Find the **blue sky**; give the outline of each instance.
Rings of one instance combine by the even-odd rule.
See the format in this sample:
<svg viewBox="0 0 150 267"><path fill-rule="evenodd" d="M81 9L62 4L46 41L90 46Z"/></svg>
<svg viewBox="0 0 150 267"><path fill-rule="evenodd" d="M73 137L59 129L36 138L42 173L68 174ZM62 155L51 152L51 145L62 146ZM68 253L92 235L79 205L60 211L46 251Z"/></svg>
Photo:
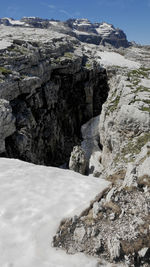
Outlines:
<svg viewBox="0 0 150 267"><path fill-rule="evenodd" d="M62 20L66 20L71 17L76 18L87 18L93 22L100 22L105 21L114 24L114 26L123 29L126 34L129 41L135 40L137 43L146 44L150 44L150 0L85 0L73 0L75 1L67 0L1 0L0 17L12 17L15 19L19 19L24 16L36 16L50 19L52 18Z"/></svg>

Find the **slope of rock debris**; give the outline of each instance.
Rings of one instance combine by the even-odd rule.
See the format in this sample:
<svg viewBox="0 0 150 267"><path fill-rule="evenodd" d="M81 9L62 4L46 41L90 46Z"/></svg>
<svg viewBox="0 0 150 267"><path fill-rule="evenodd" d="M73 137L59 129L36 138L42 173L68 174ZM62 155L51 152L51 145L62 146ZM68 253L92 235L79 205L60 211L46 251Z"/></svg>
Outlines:
<svg viewBox="0 0 150 267"><path fill-rule="evenodd" d="M66 219L61 223L57 233L53 240L53 245L59 247L66 249L67 252L73 254L77 252L83 252L106 260L110 262L122 262L127 266L150 266L150 227L149 223L150 219L150 141L143 148L136 163L136 167L130 166L129 170L116 173L113 178L116 179L112 186L100 195L80 216L76 216L71 219ZM111 180L112 176L107 178Z"/></svg>
<svg viewBox="0 0 150 267"><path fill-rule="evenodd" d="M138 189L134 188L130 189L126 188L119 190L115 188L114 193L110 199L109 198L108 194L103 196L100 200L94 203L92 209L88 210L88 214L68 220L60 226L59 230L54 238L54 246L62 247L66 249L68 253L83 252L106 259L111 262L121 260L129 266L142 266L146 263L149 263L150 244L149 223L150 216L149 212L150 204L149 202L150 198L150 192L148 189L146 193Z"/></svg>

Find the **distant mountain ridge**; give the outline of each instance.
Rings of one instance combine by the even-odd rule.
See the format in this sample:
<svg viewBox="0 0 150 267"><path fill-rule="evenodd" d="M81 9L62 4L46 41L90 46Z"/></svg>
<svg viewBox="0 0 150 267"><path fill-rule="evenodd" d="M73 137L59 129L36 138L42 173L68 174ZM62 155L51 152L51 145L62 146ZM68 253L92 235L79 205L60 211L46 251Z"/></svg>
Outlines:
<svg viewBox="0 0 150 267"><path fill-rule="evenodd" d="M90 43L98 45L110 45L116 47L116 48L123 47L125 48L130 46L131 44L127 39L126 34L121 29L117 28L116 28L111 24L105 23L107 22L97 23L93 23L91 22L87 19L70 19L64 22L63 22L56 20L50 19L52 20L46 19L44 19L36 17L24 17L20 20L15 20L11 18L1 18L0 20L0 24L2 24L6 26L19 27L46 28L55 28L56 31L62 32L75 37L79 40L83 42Z"/></svg>

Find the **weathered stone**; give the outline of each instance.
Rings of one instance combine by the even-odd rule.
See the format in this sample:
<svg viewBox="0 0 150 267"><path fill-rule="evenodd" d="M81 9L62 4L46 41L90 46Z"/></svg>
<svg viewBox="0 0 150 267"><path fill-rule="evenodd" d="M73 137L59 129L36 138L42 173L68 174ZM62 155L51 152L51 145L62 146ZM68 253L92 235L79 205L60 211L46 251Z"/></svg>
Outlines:
<svg viewBox="0 0 150 267"><path fill-rule="evenodd" d="M97 216L100 210L100 203L98 202L94 202L93 207L93 217L94 219L98 217Z"/></svg>
<svg viewBox="0 0 150 267"><path fill-rule="evenodd" d="M15 127L15 118L12 114L12 109L8 101L3 99L0 99L0 153L6 152L5 151L5 141L6 137L7 137L15 132L16 128Z"/></svg>
<svg viewBox="0 0 150 267"><path fill-rule="evenodd" d="M41 32L37 30L37 36L31 36L32 29L25 41L22 33L14 40L12 48L6 52L7 56L3 58L3 63L5 67L1 70L6 74L2 76L3 80L0 83L0 97L10 101L14 115L16 119L16 132L11 136L6 139L6 154L10 157L16 157L33 163L59 166L65 163L68 164L70 154L74 146L80 142L80 131L81 125L95 114L100 112L102 104L102 98L98 97L98 104L94 103L94 99L101 91L105 99L107 96L107 91L105 87L105 82L107 85L107 74L98 66L91 70L84 67L84 54L79 46L80 54L73 52L76 38L68 37L64 34L50 34L46 41L47 31L40 43L38 42ZM103 82L100 92L96 89ZM89 104L92 110L89 113ZM58 37L55 41L55 35ZM12 31L16 32L13 27Z"/></svg>
<svg viewBox="0 0 150 267"><path fill-rule="evenodd" d="M120 257L120 247L121 249L120 245L120 241L114 238L115 239L108 239L107 245L108 243L108 250L110 254L110 256L112 260L116 259Z"/></svg>
<svg viewBox="0 0 150 267"><path fill-rule="evenodd" d="M139 251L138 252L139 256L143 258L146 254L149 248L148 247L144 247L146 248L143 248Z"/></svg>
<svg viewBox="0 0 150 267"><path fill-rule="evenodd" d="M82 241L84 237L86 232L84 228L85 227L78 227L80 228L76 228L74 232L74 240L77 242L82 242Z"/></svg>
<svg viewBox="0 0 150 267"><path fill-rule="evenodd" d="M136 188L137 184L137 179L136 168L132 163L128 163L127 171L126 174L125 178L123 182L123 187L128 187L135 186Z"/></svg>
<svg viewBox="0 0 150 267"><path fill-rule="evenodd" d="M76 172L78 172L82 174L85 174L86 170L86 160L84 152L81 147L77 146L75 146L72 151L69 163L69 167L71 171L72 170Z"/></svg>

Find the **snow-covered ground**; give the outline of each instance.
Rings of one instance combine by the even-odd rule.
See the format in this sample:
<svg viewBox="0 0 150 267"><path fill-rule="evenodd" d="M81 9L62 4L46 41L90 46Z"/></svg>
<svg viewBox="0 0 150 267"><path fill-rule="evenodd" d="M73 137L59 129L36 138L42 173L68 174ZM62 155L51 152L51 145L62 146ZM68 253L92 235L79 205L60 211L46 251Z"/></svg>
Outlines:
<svg viewBox="0 0 150 267"><path fill-rule="evenodd" d="M108 182L100 179L87 177L67 170L63 170L56 168L35 165L13 159L6 159L0 158L0 267L82 267L95 267L97 260L82 254L72 255L68 255L63 251L56 249L51 246L52 238L56 231L61 219L67 216L80 213L98 193L108 186Z"/></svg>
<svg viewBox="0 0 150 267"><path fill-rule="evenodd" d="M141 64L134 61L129 60L127 59L123 56L118 53L112 52L106 52L108 51L100 52L98 50L97 55L98 57L102 57L101 58L99 61L101 65L108 66L113 66L113 65L115 66L131 68L131 69L138 68L142 65Z"/></svg>

